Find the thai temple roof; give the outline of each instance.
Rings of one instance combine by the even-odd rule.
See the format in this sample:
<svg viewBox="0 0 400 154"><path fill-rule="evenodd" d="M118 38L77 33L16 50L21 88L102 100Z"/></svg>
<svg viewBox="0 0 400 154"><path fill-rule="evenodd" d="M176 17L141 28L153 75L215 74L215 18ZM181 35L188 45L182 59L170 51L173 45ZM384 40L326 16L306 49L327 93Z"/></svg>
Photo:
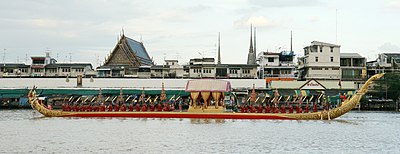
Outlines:
<svg viewBox="0 0 400 154"><path fill-rule="evenodd" d="M142 42L140 42L125 36L123 33L120 38L120 39L111 53L106 59L104 65L100 67L106 68L104 67L124 66L135 67L146 66L150 66L154 65L154 64L148 53L145 48Z"/></svg>
<svg viewBox="0 0 400 154"><path fill-rule="evenodd" d="M135 54L140 60L143 66L144 65L153 65L152 61L143 44L142 43L132 39L128 37L125 38L127 38L127 42L130 47Z"/></svg>

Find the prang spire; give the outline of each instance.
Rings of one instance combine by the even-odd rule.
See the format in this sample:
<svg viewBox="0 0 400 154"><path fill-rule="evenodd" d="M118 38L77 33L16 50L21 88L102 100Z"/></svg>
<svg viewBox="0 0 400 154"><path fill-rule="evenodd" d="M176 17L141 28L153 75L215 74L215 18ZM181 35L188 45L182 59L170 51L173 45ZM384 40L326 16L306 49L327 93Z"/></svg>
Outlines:
<svg viewBox="0 0 400 154"><path fill-rule="evenodd" d="M252 33L253 28L251 24L250 27L250 46L248 54L248 57L247 64L256 64L255 59L255 55L253 47L253 39L252 41L253 37L252 35L253 31Z"/></svg>
<svg viewBox="0 0 400 154"><path fill-rule="evenodd" d="M257 60L256 55L256 27L254 27L254 47L253 51L254 55L253 54L254 59L254 63L256 63L256 58Z"/></svg>
<svg viewBox="0 0 400 154"><path fill-rule="evenodd" d="M221 60L220 49L220 31L218 34L218 59L217 64L221 64Z"/></svg>
<svg viewBox="0 0 400 154"><path fill-rule="evenodd" d="M253 47L252 34L252 23L250 26L250 44L249 53L253 53Z"/></svg>

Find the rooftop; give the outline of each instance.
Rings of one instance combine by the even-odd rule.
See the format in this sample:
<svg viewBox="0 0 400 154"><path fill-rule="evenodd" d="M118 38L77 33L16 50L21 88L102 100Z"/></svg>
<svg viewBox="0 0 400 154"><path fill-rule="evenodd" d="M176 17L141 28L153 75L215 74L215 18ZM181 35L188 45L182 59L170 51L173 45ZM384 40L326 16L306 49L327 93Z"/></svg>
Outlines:
<svg viewBox="0 0 400 154"><path fill-rule="evenodd" d="M340 53L340 58L365 58L360 55L361 54L356 53Z"/></svg>
<svg viewBox="0 0 400 154"><path fill-rule="evenodd" d="M328 46L335 47L340 47L340 45L339 45L328 43L317 41L312 41L311 44L312 45Z"/></svg>

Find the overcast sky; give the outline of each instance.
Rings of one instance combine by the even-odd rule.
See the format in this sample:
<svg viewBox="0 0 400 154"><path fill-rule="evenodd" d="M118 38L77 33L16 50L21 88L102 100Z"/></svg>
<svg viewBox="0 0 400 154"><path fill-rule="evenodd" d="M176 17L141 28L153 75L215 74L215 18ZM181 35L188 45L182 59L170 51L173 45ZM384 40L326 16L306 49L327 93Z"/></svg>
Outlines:
<svg viewBox="0 0 400 154"><path fill-rule="evenodd" d="M47 50L51 52L51 56L57 58L59 62L69 62L71 54L72 62L90 62L96 67L114 47L122 28L124 28L125 35L139 41L141 37L147 50L156 63L161 64L164 58L169 59L179 59L181 63L186 62L191 58L215 57L218 32L221 32L221 47L222 63L246 63L249 44L249 27L251 23L257 27L257 51L275 51L290 48L290 31L293 30L293 49L297 55L303 55L303 48L315 40L330 43L335 43L341 45L341 52L356 52L371 60L376 58L377 54L384 52L400 52L400 0L333 0L329 1L319 0L166 0L162 1L150 0L68 0L63 1L47 0L12 0L0 2L0 38L1 64L5 53L5 62L25 62L27 57L30 64L30 56L44 55ZM336 14L337 16L337 43L336 40Z"/></svg>

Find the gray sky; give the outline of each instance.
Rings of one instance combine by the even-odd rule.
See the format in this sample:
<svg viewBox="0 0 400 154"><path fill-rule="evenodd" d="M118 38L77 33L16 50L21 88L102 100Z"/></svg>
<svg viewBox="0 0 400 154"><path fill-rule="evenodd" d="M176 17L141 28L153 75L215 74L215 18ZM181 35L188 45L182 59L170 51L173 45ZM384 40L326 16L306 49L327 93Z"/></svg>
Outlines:
<svg viewBox="0 0 400 154"><path fill-rule="evenodd" d="M142 39L147 50L156 63L161 64L164 56L168 59L178 59L182 62L187 62L189 58L210 57L215 57L218 32L221 32L221 47L222 63L246 63L249 44L249 28L250 22L257 27L257 51L276 51L280 48L289 50L290 46L290 31L293 30L293 48L298 56L303 54L302 48L308 45L314 40L332 43L336 43L336 9L338 18L337 22L338 38L337 44L341 45L341 52L357 52L371 60L376 58L378 53L387 52L400 52L400 43L399 34L400 0L333 0L329 1L317 0L170 0L166 1L146 0L70 0L66 1L42 0L14 0L0 2L0 38L1 64L5 48L6 62L25 62L26 56L30 57L34 55L43 55L47 49L60 62L69 61L69 54L74 62L91 62L96 68L98 60L102 62L109 52L114 48L118 36L123 26L126 36L138 40Z"/></svg>

